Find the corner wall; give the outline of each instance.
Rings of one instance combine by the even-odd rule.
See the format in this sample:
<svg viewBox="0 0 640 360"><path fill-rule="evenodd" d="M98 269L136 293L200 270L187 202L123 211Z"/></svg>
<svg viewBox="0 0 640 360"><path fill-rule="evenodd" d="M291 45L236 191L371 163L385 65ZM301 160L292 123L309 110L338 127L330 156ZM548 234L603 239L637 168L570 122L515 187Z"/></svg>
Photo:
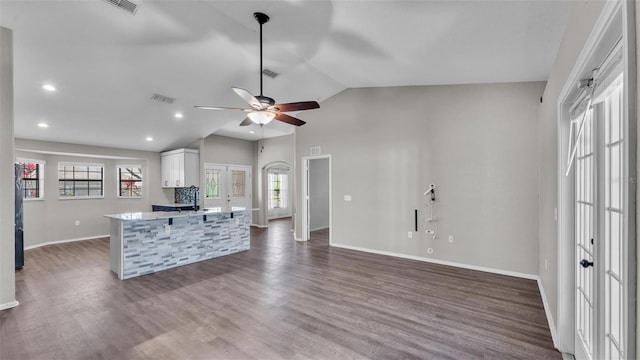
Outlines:
<svg viewBox="0 0 640 360"><path fill-rule="evenodd" d="M14 135L13 102L13 35L10 29L0 27L0 310L18 305L15 299L15 234L14 230L15 216L14 158Z"/></svg>
<svg viewBox="0 0 640 360"><path fill-rule="evenodd" d="M332 154L332 244L356 248L455 263L521 274L532 278L538 274L538 230L537 117L540 97L544 88L544 82L525 83L349 89L324 102L319 110L305 112L306 125L296 131L296 164L314 146L320 146L323 154ZM424 193L431 182L436 185L438 227L439 235L435 240L424 232L435 227L424 220L430 216ZM414 232L414 208L419 210L419 232ZM296 169L296 193L301 194L300 169ZM296 238L301 237L301 219L296 218ZM297 196L296 208L301 208L301 196ZM352 195L352 201L344 202L344 195ZM449 234L455 238L452 244L448 242Z"/></svg>
<svg viewBox="0 0 640 360"><path fill-rule="evenodd" d="M262 209L266 209L267 196L264 192L265 187L262 186L263 178L263 171L264 167L277 162L287 163L291 168L292 178L296 167L294 160L294 135L287 135L278 137L265 139L257 141L255 178L254 206L260 209L257 213L257 221L254 223L259 226L268 226L268 213ZM293 194L292 190L290 193Z"/></svg>

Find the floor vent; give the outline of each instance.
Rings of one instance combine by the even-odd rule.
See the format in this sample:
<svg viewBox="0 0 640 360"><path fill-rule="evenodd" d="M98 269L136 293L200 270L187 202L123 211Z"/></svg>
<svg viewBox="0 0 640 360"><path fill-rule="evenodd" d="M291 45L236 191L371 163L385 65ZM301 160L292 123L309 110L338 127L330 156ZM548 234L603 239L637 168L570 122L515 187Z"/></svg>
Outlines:
<svg viewBox="0 0 640 360"><path fill-rule="evenodd" d="M154 100L170 104L174 102L175 100L176 99L172 98L158 94L154 94L151 98L153 100Z"/></svg>
<svg viewBox="0 0 640 360"><path fill-rule="evenodd" d="M127 0L103 0L134 15L136 11L139 6L139 5Z"/></svg>
<svg viewBox="0 0 640 360"><path fill-rule="evenodd" d="M276 78L279 74L269 69L265 68L262 73L267 76L271 78Z"/></svg>

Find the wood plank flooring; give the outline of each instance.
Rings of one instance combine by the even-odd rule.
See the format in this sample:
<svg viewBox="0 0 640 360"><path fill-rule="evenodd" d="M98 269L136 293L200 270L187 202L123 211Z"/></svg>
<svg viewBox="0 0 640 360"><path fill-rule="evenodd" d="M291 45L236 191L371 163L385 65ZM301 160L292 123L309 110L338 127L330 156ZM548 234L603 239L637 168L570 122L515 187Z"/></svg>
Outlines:
<svg viewBox="0 0 640 360"><path fill-rule="evenodd" d="M26 251L26 266L16 274L18 307L0 312L0 360L24 359L561 359L561 355L554 349L536 282L522 279L329 247L327 230L314 232L309 243L294 242L289 219L271 221L269 229L252 228L251 250L122 282L109 271L108 239L53 245Z"/></svg>

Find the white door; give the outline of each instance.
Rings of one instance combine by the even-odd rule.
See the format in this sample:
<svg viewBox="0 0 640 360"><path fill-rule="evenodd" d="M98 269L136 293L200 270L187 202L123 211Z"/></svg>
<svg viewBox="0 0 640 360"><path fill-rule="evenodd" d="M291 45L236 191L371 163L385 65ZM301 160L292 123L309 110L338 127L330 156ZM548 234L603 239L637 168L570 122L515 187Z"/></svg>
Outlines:
<svg viewBox="0 0 640 360"><path fill-rule="evenodd" d="M595 260L595 246L594 239L596 207L595 184L596 157L594 131L593 111L589 110L585 117L584 132L582 137L578 139L575 163L575 245L576 263L581 264L576 272L576 287L575 291L576 305L576 359L592 359L594 352L594 334L596 327L596 318L594 313L595 293L595 281L593 264ZM584 116L580 113L579 118Z"/></svg>
<svg viewBox="0 0 640 360"><path fill-rule="evenodd" d="M602 80L601 87L594 97L592 109L587 110L583 136L578 139L575 163L575 194L576 296L576 331L575 354L577 359L628 359L625 350L627 346L628 283L624 276L626 267L624 255L627 241L625 200L627 189L624 180L627 176L623 113L623 86L621 72L614 72L607 78Z"/></svg>
<svg viewBox="0 0 640 360"><path fill-rule="evenodd" d="M252 202L251 185L251 167L247 166L215 164L204 164L205 195L204 202L205 208L212 209L218 209L222 211L229 211L240 208L251 209Z"/></svg>

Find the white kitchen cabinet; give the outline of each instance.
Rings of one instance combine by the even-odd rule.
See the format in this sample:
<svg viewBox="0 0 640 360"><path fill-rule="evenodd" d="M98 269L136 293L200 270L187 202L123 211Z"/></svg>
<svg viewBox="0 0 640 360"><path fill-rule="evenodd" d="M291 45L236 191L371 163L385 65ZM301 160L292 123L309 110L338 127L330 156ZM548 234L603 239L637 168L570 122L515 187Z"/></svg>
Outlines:
<svg viewBox="0 0 640 360"><path fill-rule="evenodd" d="M161 163L162 187L166 188L187 187L193 185L199 187L199 154L198 150L188 149L176 149L178 150L169 151L161 153Z"/></svg>

